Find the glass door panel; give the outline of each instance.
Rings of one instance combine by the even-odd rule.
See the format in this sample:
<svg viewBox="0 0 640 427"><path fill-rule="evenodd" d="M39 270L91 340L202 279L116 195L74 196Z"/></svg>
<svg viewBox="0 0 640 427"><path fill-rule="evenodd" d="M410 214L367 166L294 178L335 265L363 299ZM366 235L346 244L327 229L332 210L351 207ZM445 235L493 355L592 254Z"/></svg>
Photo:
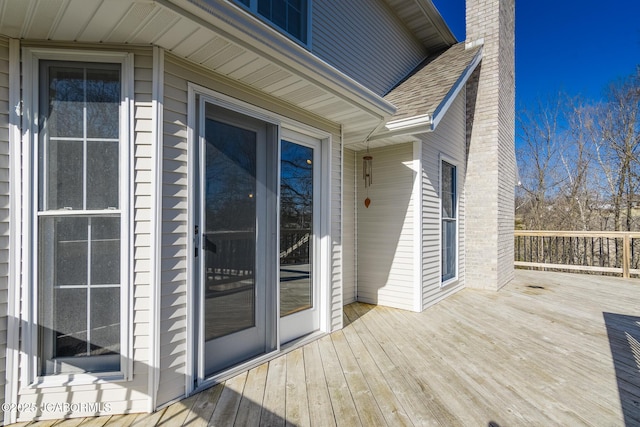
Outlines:
<svg viewBox="0 0 640 427"><path fill-rule="evenodd" d="M280 316L283 317L313 307L313 283L312 270L313 248L313 195L314 191L313 168L313 149L308 147L283 140L281 144L280 210Z"/></svg>
<svg viewBox="0 0 640 427"><path fill-rule="evenodd" d="M208 119L206 123L205 167L204 192L205 226L203 232L204 278L205 320L204 329L206 341L246 329L255 326L256 201L256 133L249 130Z"/></svg>
<svg viewBox="0 0 640 427"><path fill-rule="evenodd" d="M320 221L319 209L321 160L319 140L287 130L283 130L283 138L280 144L280 247L279 251L280 265L280 342L285 343L310 333L319 329L318 256Z"/></svg>
<svg viewBox="0 0 640 427"><path fill-rule="evenodd" d="M203 346L200 378L203 379L268 351L267 338L267 318L269 314L267 292L268 283L266 262L268 226L267 199L271 197L266 183L269 175L267 155L274 142L267 134L268 125L264 122L203 102L200 131L204 137L200 139L199 200L200 212L198 221L201 253L199 264L201 341Z"/></svg>

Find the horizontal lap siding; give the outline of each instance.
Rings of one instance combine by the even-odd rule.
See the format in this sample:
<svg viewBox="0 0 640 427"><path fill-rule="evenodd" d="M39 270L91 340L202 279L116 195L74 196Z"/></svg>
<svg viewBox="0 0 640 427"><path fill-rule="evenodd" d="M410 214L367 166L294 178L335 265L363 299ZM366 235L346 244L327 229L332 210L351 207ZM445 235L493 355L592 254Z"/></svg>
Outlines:
<svg viewBox="0 0 640 427"><path fill-rule="evenodd" d="M422 46L392 12L383 0L372 1L362 0L339 1L323 0L314 0L313 5L312 38L312 52L341 71L380 95L384 95L427 56Z"/></svg>
<svg viewBox="0 0 640 427"><path fill-rule="evenodd" d="M91 404L96 402L109 403L108 407L103 405L103 414L146 412L149 404L148 387L149 349L150 270L151 256L150 240L152 211L151 201L152 191L151 154L153 143L152 137L153 119L151 106L152 68L151 49L139 49L134 51L134 64L133 143L131 160L133 171L132 179L133 196L130 214L132 222L133 234L131 242L132 275L133 283L125 284L130 286L132 315L130 328L132 334L133 377L131 381L108 382L101 384L38 388L28 388L28 384L20 383L18 405L26 406L31 404L54 403ZM61 418L66 414L62 412L47 412L42 414L42 418ZM32 419L33 413L18 414L19 419ZM72 416L96 415L92 412L84 413L76 412ZM21 370L26 368L26 358L21 357Z"/></svg>
<svg viewBox="0 0 640 427"><path fill-rule="evenodd" d="M133 389L147 393L150 357L150 345L149 328L151 304L151 270L153 251L151 247L152 220L154 215L152 203L153 185L153 174L152 153L154 145L153 134L155 123L152 106L152 88L153 62L151 48L134 53L135 62L134 135L133 165L134 169L133 181L134 189L133 214L134 224L133 251L134 262L133 267L133 350L134 364L133 368L134 384L129 384ZM133 401L141 399L130 407L136 407L136 412L148 410L149 397L142 395L135 397L139 393L132 393L124 398Z"/></svg>
<svg viewBox="0 0 640 427"><path fill-rule="evenodd" d="M331 153L331 169L330 174L331 182L330 187L331 209L331 220L329 241L331 262L330 267L330 295L329 300L331 315L330 327L332 331L342 328L343 324L343 314L342 310L343 302L343 274L344 250L342 236L342 191L343 187L342 176L342 154L340 138L333 134L332 141L332 146L328 147Z"/></svg>
<svg viewBox="0 0 640 427"><path fill-rule="evenodd" d="M187 324L186 302L187 296L187 239L190 234L187 229L189 192L188 185L188 148L187 109L188 105L187 80L181 77L181 68L168 61L165 65L164 86L163 165L162 202L161 290L160 359L160 377L157 401L159 406L185 395Z"/></svg>
<svg viewBox="0 0 640 427"><path fill-rule="evenodd" d="M423 310L464 287L465 270L464 255L464 222L465 205L464 190L466 145L466 127L465 96L463 90L454 101L434 132L422 135L422 155L423 173L422 196L422 248L422 277L423 281L422 304ZM440 265L441 261L440 244L440 158L441 154L455 161L457 168L457 185L459 209L458 214L458 254L459 258L458 271L459 281L444 288L440 288Z"/></svg>
<svg viewBox="0 0 640 427"><path fill-rule="evenodd" d="M7 304L9 264L9 184L10 164L9 151L9 57L8 40L0 37L0 403L4 403L5 399L6 346L7 342Z"/></svg>
<svg viewBox="0 0 640 427"><path fill-rule="evenodd" d="M373 184L366 191L362 177L362 157L364 152L357 153L357 221L357 297L359 301L411 310L415 308L414 300L415 296L414 270L415 266L414 253L414 205L413 194L414 172L411 168L413 161L413 145L408 143L371 150L370 153L373 158ZM368 195L371 201L370 207L366 208L363 202Z"/></svg>

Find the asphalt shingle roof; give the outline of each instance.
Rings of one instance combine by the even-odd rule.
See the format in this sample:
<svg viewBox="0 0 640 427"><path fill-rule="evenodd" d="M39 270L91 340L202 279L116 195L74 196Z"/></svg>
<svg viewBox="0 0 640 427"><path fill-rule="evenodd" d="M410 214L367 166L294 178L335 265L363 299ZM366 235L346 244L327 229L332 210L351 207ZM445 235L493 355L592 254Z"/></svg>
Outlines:
<svg viewBox="0 0 640 427"><path fill-rule="evenodd" d="M465 49L465 43L461 42L452 46L435 57L430 57L418 66L411 74L385 95L384 99L390 102L397 107L396 113L391 117L390 121L410 118L427 114L432 115L450 92L460 77L469 66L481 47L480 45L470 49Z"/></svg>

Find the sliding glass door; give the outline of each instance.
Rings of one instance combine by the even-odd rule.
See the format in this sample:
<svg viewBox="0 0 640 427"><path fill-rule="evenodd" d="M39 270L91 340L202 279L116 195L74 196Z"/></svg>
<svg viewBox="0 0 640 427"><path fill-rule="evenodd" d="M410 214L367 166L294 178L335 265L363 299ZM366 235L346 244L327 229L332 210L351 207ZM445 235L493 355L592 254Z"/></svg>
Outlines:
<svg viewBox="0 0 640 427"><path fill-rule="evenodd" d="M220 107L201 98L198 104L199 110L196 185L194 192L196 205L194 259L197 296L197 316L198 378L202 381L239 364L278 349L278 343L284 343L319 329L319 282L318 273L319 211L320 141L306 136L281 129L277 125Z"/></svg>

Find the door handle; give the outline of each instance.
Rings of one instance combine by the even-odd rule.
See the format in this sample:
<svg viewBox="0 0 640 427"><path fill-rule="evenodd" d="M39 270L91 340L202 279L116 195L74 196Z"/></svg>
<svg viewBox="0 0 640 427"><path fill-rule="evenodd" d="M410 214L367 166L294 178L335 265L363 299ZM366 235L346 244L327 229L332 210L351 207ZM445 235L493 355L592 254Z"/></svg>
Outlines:
<svg viewBox="0 0 640 427"><path fill-rule="evenodd" d="M199 230L199 226L195 224L194 229L194 257L198 257L199 250L198 245Z"/></svg>

